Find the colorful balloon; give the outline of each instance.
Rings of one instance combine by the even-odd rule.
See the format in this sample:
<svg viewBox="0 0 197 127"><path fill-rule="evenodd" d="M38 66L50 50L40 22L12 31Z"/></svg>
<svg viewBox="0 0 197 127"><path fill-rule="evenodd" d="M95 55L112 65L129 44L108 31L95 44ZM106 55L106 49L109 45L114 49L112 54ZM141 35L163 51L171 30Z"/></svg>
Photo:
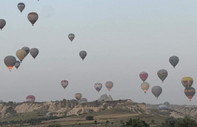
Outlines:
<svg viewBox="0 0 197 127"><path fill-rule="evenodd" d="M97 91L98 92L101 90L102 86L102 84L100 83L95 83L94 87Z"/></svg>
<svg viewBox="0 0 197 127"><path fill-rule="evenodd" d="M30 22L31 22L32 26L33 26L38 19L39 16L38 15L36 12L32 12L30 13L29 13L27 17Z"/></svg>
<svg viewBox="0 0 197 127"><path fill-rule="evenodd" d="M162 92L162 88L159 86L153 86L152 88L152 92L155 97L158 98Z"/></svg>
<svg viewBox="0 0 197 127"><path fill-rule="evenodd" d="M145 82L144 81L141 85L141 88L144 92L145 94L149 88L149 83Z"/></svg>
<svg viewBox="0 0 197 127"><path fill-rule="evenodd" d="M62 87L65 89L68 85L68 81L66 80L62 80L61 83Z"/></svg>
<svg viewBox="0 0 197 127"><path fill-rule="evenodd" d="M162 82L165 80L168 75L168 74L167 70L163 69L159 70L157 73L158 77L162 80Z"/></svg>
<svg viewBox="0 0 197 127"><path fill-rule="evenodd" d="M148 75L148 73L146 72L141 72L139 75L139 76L143 82L147 79Z"/></svg>
<svg viewBox="0 0 197 127"><path fill-rule="evenodd" d="M193 81L192 77L183 77L181 81L182 85L186 88L190 88L192 86L193 82Z"/></svg>
<svg viewBox="0 0 197 127"><path fill-rule="evenodd" d="M185 95L187 96L190 101L191 101L191 100L195 94L196 91L195 90L193 87L189 87L191 88L186 88L184 91Z"/></svg>

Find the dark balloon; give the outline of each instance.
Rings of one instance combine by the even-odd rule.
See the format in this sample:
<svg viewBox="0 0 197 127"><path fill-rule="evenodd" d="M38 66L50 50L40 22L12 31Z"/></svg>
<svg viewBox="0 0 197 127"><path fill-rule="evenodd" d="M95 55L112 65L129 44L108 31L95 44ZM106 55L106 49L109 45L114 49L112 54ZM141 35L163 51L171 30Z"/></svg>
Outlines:
<svg viewBox="0 0 197 127"><path fill-rule="evenodd" d="M179 61L179 58L176 56L171 56L169 59L170 64L175 68Z"/></svg>
<svg viewBox="0 0 197 127"><path fill-rule="evenodd" d="M4 58L4 62L5 64L8 68L10 71L13 67L14 65L15 67L16 59L14 56L7 56Z"/></svg>

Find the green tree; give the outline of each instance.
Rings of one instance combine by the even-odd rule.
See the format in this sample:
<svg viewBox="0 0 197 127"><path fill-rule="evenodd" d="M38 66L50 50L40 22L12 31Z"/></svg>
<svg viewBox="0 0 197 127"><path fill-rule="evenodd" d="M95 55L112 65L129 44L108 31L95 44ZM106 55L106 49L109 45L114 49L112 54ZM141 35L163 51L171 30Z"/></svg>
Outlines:
<svg viewBox="0 0 197 127"><path fill-rule="evenodd" d="M194 120L189 116L186 116L182 119L178 119L177 122L176 127L197 127L197 122Z"/></svg>
<svg viewBox="0 0 197 127"><path fill-rule="evenodd" d="M122 126L125 127L149 127L149 123L148 125L145 121L138 119L140 118L132 118L134 119L130 118L128 122L125 123L127 124Z"/></svg>
<svg viewBox="0 0 197 127"><path fill-rule="evenodd" d="M165 123L162 123L161 127L175 127L176 122L177 120L173 117L168 117L165 121Z"/></svg>

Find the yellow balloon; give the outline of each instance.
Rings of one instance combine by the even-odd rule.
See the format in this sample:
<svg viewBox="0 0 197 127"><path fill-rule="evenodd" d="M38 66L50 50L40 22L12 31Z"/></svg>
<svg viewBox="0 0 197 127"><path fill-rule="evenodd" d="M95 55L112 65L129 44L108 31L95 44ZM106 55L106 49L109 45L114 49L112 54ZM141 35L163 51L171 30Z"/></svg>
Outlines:
<svg viewBox="0 0 197 127"><path fill-rule="evenodd" d="M183 77L181 81L182 85L186 88L190 88L192 86L193 82L193 81L192 77Z"/></svg>
<svg viewBox="0 0 197 127"><path fill-rule="evenodd" d="M16 55L19 60L21 61L25 58L27 54L25 50L21 49L20 49L16 51Z"/></svg>

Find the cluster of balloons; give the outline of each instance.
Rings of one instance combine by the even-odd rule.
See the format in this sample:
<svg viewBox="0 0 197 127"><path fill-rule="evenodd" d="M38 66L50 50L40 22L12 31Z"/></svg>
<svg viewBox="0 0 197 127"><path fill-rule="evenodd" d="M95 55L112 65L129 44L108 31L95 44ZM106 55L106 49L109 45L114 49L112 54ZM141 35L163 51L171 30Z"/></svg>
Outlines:
<svg viewBox="0 0 197 127"><path fill-rule="evenodd" d="M4 58L4 62L6 66L7 66L10 71L11 71L11 69L15 66L17 70L18 68L25 57L30 53L33 58L35 59L39 52L40 51L36 48L32 48L30 49L27 47L22 47L22 48L16 51L16 55L19 60L16 60L15 56L7 56Z"/></svg>
<svg viewBox="0 0 197 127"><path fill-rule="evenodd" d="M111 90L113 86L113 82L111 81L107 81L105 84L105 85L109 92ZM100 91L102 88L102 83L96 83L94 84L94 88L95 88L97 92L101 92Z"/></svg>
<svg viewBox="0 0 197 127"><path fill-rule="evenodd" d="M195 94L195 88L191 87L193 85L193 81L192 77L183 77L181 81L182 84L185 88L184 92L186 96L187 96L190 101L191 101L191 100Z"/></svg>
<svg viewBox="0 0 197 127"><path fill-rule="evenodd" d="M139 75L140 79L144 82L141 84L141 88L144 92L145 93L148 91L149 87L150 86L148 82L145 82L148 77L148 73L146 72L141 72Z"/></svg>
<svg viewBox="0 0 197 127"><path fill-rule="evenodd" d="M79 52L79 56L80 56L83 61L87 55L87 52L84 50L83 50ZM73 33L70 33L68 36L69 40L72 42L74 40L75 36Z"/></svg>
<svg viewBox="0 0 197 127"><path fill-rule="evenodd" d="M30 12L27 16L28 19L32 25L33 26L38 19L38 14L35 12ZM25 5L25 4L21 2L20 3L19 2L17 6L19 10L22 14L23 9L24 11Z"/></svg>
<svg viewBox="0 0 197 127"><path fill-rule="evenodd" d="M113 86L113 82L111 81L107 81L105 84L105 85L109 92L111 90ZM102 88L102 83L96 83L94 84L94 88L95 88L97 92L101 92L100 91ZM67 87L69 83L68 80L62 80L60 83L63 88L66 89L66 87ZM81 100L82 94L81 93L77 93L76 92L75 97L77 100Z"/></svg>
<svg viewBox="0 0 197 127"><path fill-rule="evenodd" d="M30 12L27 16L27 17L29 21L32 25L33 26L38 19L39 17L37 13L35 12ZM23 9L24 11L25 5L25 4L21 2L22 3L18 3L17 7L22 14ZM0 19L0 29L2 30L6 24L6 20L4 19Z"/></svg>
<svg viewBox="0 0 197 127"><path fill-rule="evenodd" d="M150 86L148 82L145 82L148 77L148 73L146 72L141 72L139 75L140 79L144 82L141 84L141 88L144 92L145 93L147 92ZM167 78L168 74L168 71L165 69L160 69L159 71L158 69L157 75L162 82L165 82L163 81ZM152 94L157 98L159 97L162 92L162 88L159 86L153 86L151 90ZM179 58L176 56L171 56L169 59L170 64L175 68L179 61Z"/></svg>

